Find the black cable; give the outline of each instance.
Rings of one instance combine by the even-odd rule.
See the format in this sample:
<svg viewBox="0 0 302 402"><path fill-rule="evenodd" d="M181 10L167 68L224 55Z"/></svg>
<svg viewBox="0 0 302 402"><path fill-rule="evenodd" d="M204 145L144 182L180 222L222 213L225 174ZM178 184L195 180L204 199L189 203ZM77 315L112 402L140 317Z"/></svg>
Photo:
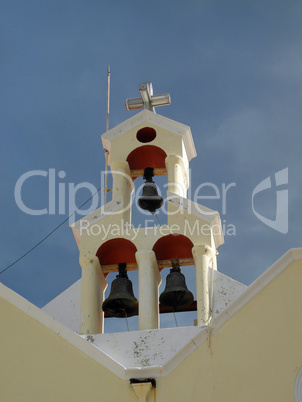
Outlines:
<svg viewBox="0 0 302 402"><path fill-rule="evenodd" d="M161 226L159 219L157 214L155 214L157 220L160 226Z"/></svg>
<svg viewBox="0 0 302 402"><path fill-rule="evenodd" d="M37 247L42 243L49 237L59 228L65 223L79 210L97 194L101 189L101 187L88 199L78 208L69 216L64 220L57 226L46 236L41 240L34 246L23 255L5 268L1 271L0 270L0 275L2 274L18 262L22 259Z"/></svg>

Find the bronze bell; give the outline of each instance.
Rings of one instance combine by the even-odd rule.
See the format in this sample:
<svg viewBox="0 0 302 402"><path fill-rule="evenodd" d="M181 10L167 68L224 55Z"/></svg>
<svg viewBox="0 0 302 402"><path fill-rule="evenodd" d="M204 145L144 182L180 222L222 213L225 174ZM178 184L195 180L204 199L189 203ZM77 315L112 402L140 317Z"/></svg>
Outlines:
<svg viewBox="0 0 302 402"><path fill-rule="evenodd" d="M102 307L103 310L107 315L120 318L126 317L130 317L138 314L138 301L135 297L133 293L132 283L129 279L127 275L126 267L126 263L119 263L119 275L117 275L115 280L112 282L111 289L110 293L107 299L103 302Z"/></svg>
<svg viewBox="0 0 302 402"><path fill-rule="evenodd" d="M165 289L161 294L159 300L162 305L172 307L175 312L178 306L187 306L192 304L194 300L194 296L187 288L184 275L181 273L178 259L171 260L172 266L170 272L167 276L166 281L166 285Z"/></svg>
<svg viewBox="0 0 302 402"><path fill-rule="evenodd" d="M138 203L139 207L145 210L147 210L151 213L154 214L156 210L160 208L161 207L163 203L163 199L162 197L158 195L157 187L152 178L154 176L153 172L153 168L149 167L147 167L144 171L144 178L146 181L143 188L142 196L139 198Z"/></svg>

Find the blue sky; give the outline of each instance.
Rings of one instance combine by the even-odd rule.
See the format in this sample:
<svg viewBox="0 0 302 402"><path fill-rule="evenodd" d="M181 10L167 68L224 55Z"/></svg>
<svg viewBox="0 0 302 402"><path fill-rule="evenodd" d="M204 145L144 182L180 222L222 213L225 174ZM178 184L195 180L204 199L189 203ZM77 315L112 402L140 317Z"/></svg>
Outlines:
<svg viewBox="0 0 302 402"><path fill-rule="evenodd" d="M155 93L170 92L173 105L158 108L157 113L190 126L198 155L191 163L193 192L201 183L210 182L221 188L222 184L237 183L227 195L227 211L220 218L236 227L236 236L225 236L225 244L219 248L218 270L248 285L290 248L301 246L301 150L302 25L302 3L297 1L156 1L149 3L138 1L27 1L0 2L1 37L1 122L2 141L0 161L2 174L1 203L1 270L26 252L68 216L60 214L35 216L25 214L17 206L14 197L14 188L20 176L29 171L54 169L66 172L66 177L55 184L88 182L99 188L100 173L105 164L100 135L106 131L106 80L107 64L111 66L110 128L137 113L126 111L124 104L126 98L139 96L138 83L152 81ZM77 246L70 229L64 224L58 231L35 250L0 276L3 283L40 307L47 303L80 277ZM283 234L264 224L253 213L251 200L254 188L263 180L286 168L289 176L288 185L281 188L288 191L288 233ZM42 209L48 206L48 183L46 177L37 177L27 181L23 189L23 201L32 208ZM274 221L276 214L276 189L272 188L255 197L255 209L262 215ZM205 200L203 204L222 213L221 200ZM84 190L78 193L77 206L91 195ZM192 274L188 274L188 286L194 287Z"/></svg>

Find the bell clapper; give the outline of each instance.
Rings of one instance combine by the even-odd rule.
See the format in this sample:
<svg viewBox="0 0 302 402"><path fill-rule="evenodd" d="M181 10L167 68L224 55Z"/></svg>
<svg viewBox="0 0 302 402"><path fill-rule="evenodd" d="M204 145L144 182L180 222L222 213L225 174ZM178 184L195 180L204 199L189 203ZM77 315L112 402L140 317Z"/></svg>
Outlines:
<svg viewBox="0 0 302 402"><path fill-rule="evenodd" d="M129 327L128 323L127 314L125 310L125 317L128 333L129 331Z"/></svg>
<svg viewBox="0 0 302 402"><path fill-rule="evenodd" d="M173 309L173 313L175 321L176 327L178 327L177 319L176 316L174 308Z"/></svg>

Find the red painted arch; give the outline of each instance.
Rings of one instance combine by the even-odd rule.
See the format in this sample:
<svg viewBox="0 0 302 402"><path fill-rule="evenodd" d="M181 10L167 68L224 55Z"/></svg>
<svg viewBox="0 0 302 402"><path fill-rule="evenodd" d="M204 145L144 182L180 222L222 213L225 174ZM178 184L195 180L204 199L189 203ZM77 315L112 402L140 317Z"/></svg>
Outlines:
<svg viewBox="0 0 302 402"><path fill-rule="evenodd" d="M99 259L101 265L112 265L122 263L136 263L135 254L137 250L135 245L130 241L126 239L120 238L112 239L101 245L97 251L96 255Z"/></svg>
<svg viewBox="0 0 302 402"><path fill-rule="evenodd" d="M165 168L165 159L167 155L162 149L156 146L150 145L145 145L139 147L135 149L128 155L127 160L129 164L130 170L134 170L145 169L146 167L159 168Z"/></svg>
<svg viewBox="0 0 302 402"><path fill-rule="evenodd" d="M170 234L163 237L158 240L153 247L153 251L155 252L157 260L168 260L174 258L193 258L192 252L193 244L190 239L183 235L177 234Z"/></svg>

